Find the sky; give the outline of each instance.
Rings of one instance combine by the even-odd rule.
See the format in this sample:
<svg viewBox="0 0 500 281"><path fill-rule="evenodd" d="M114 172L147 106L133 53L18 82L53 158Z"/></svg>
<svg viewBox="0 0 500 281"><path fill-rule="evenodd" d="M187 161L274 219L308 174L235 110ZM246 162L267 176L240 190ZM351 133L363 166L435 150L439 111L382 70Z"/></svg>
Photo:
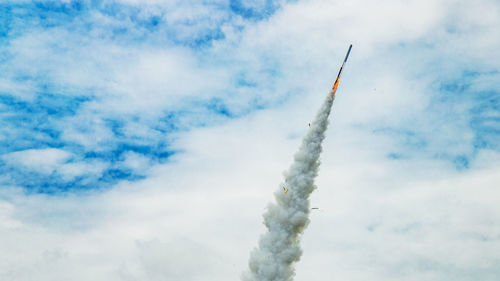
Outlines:
<svg viewBox="0 0 500 281"><path fill-rule="evenodd" d="M302 238L303 255L296 266L295 281L346 280L433 280L497 280L500 275L500 43L500 2L493 0L465 1L444 0L322 1L157 0L9 1L0 2L0 280L104 280L108 281L163 280L238 280L248 266L248 257L264 230L262 216L292 159L316 112L333 83L349 44L354 44L338 89L323 147L316 191L311 195L312 219Z"/></svg>

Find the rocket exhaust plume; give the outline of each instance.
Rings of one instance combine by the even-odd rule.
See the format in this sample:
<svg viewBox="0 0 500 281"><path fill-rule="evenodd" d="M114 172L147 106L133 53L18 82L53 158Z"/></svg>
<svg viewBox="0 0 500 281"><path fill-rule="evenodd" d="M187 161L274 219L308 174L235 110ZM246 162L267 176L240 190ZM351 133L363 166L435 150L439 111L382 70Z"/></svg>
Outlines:
<svg viewBox="0 0 500 281"><path fill-rule="evenodd" d="M309 197L315 188L314 179L317 175L320 163L319 158L322 148L322 144L328 124L328 119L337 88L339 78L352 46L351 45L334 85L311 125L307 134L304 138L298 151L294 156L294 162L288 170L284 173L285 179L284 185L290 192L284 192L281 187L275 194L276 202L269 204L263 217L265 226L269 230L261 236L257 247L251 253L249 263L249 270L243 273L242 281L291 281L295 273L293 263L299 261L302 252L300 245L300 237L309 222Z"/></svg>
<svg viewBox="0 0 500 281"><path fill-rule="evenodd" d="M276 202L269 205L266 212L263 216L268 232L261 236L258 247L252 251L249 262L249 270L243 274L242 281L287 281L292 279L294 275L293 263L299 260L302 253L300 246L300 235L308 224L310 208L309 203L309 196L315 188L314 179L318 172L320 154L322 150L321 144L328 124L328 118L334 98L334 94L329 94L318 113L294 158L294 162L285 174L285 186L290 190L286 193L280 188L275 194Z"/></svg>

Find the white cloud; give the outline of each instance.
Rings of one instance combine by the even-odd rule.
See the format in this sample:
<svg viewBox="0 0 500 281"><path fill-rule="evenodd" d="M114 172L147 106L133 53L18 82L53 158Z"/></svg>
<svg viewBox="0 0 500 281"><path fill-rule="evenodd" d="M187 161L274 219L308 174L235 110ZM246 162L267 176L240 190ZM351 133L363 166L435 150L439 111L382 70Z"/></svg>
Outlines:
<svg viewBox="0 0 500 281"><path fill-rule="evenodd" d="M144 111L156 111L179 104L182 97L196 97L200 100L210 97L217 91L221 91L228 82L228 73L213 67L200 67L191 52L179 49L161 50L157 49L151 52L140 52L138 57L122 70L117 71L114 78L115 84L113 91L120 94L108 102L106 106L112 106L119 112L135 110Z"/></svg>
<svg viewBox="0 0 500 281"><path fill-rule="evenodd" d="M75 177L85 175L91 175L94 177L99 178L102 173L109 165L108 163L102 161L96 160L90 161L83 161L70 163L66 163L58 168L57 172L61 175L63 180L70 181L74 179Z"/></svg>
<svg viewBox="0 0 500 281"><path fill-rule="evenodd" d="M143 172L150 168L150 159L147 157L138 153L132 152L126 152L124 156L123 165L134 170L135 171Z"/></svg>
<svg viewBox="0 0 500 281"><path fill-rule="evenodd" d="M66 198L14 195L14 208L6 214L8 218L25 228L2 228L2 237L15 237L22 246L5 247L4 254L12 257L1 272L16 276L18 280L49 280L65 278L84 280L90 276L95 280L162 280L182 276L189 280L200 280L209 276L219 280L235 280L245 266L249 251L263 229L260 216L274 189L279 188L280 174L287 166L299 139L286 139L287 132L296 130L295 122L268 122L278 112L263 112L253 117L216 128L187 133L179 138L178 146L187 150L170 163L157 167L152 176L141 182L124 184L106 192ZM494 262L500 245L496 242L499 231L498 192L496 186L499 172L495 165L461 174L444 163L384 160L378 151L372 151L374 146L383 147L384 142L359 145L358 136L348 136L333 123L325 145L317 191L313 194L312 203L321 209L312 214L312 222L304 236L304 255L298 265L296 280L321 280L328 276L342 278L382 280L391 279L415 280L421 278L441 280L450 274L482 272L486 280L495 280L487 276L496 270L489 261ZM289 110L283 109L278 115L286 114ZM81 269L85 274L74 276Z"/></svg>
<svg viewBox="0 0 500 281"><path fill-rule="evenodd" d="M23 280L30 280L36 275L39 281L66 278L85 280L90 276L95 280L162 280L182 276L189 280L200 280L209 276L219 280L234 280L245 267L249 252L263 229L260 216L274 189L279 188L280 174L288 165L301 137L287 138L307 129L305 121L301 130L295 118L285 119L293 110L286 107L279 110L268 110L222 126L179 134L175 147L186 151L176 156L170 163L156 167L149 178L141 182L123 184L105 192L94 193L86 197L74 196L67 198L15 195L15 208L7 213L8 220L27 226L15 231L3 228L3 236L15 235L17 241L31 240L21 249L15 246L7 248L3 254L19 251L30 255L29 260L16 254L2 271ZM382 280L391 279L415 280L419 278L437 280L463 272L472 281L479 271L486 281L495 269L487 260L494 262L498 248L498 196L496 188L499 173L495 160L488 165L460 174L445 162L386 159L383 151L389 147L385 139L375 140L367 135L349 133L334 121L327 136L318 183L319 189L313 194L312 203L321 209L312 214L312 222L304 236L304 255L298 265L296 280L321 280L328 276L341 278ZM47 209L47 203L53 207L40 214L37 210ZM87 273L74 276L80 269ZM53 265L65 265L56 271ZM340 105L336 102L333 115Z"/></svg>
<svg viewBox="0 0 500 281"><path fill-rule="evenodd" d="M76 156L72 153L61 149L48 148L44 149L32 149L9 153L2 156L2 159L9 164L26 171L34 171L46 175L56 173L61 176L64 181L69 181L78 176L91 174L98 175L106 168L108 164L98 160L73 161L69 161Z"/></svg>
<svg viewBox="0 0 500 281"><path fill-rule="evenodd" d="M98 99L85 105L76 116L64 119L65 131L62 138L98 151L115 137L101 119L109 115L124 117L124 134L159 139L165 137L124 115L134 112L150 124L166 108L177 108L182 98L224 97L224 101L242 107L254 98L269 101L287 97L286 102L213 127L198 128L168 136L178 153L166 163L149 169L147 159L136 153L127 153L122 164L137 170L146 169L147 179L135 182L123 182L109 190L62 196L26 195L14 188L0 190L0 236L3 243L0 261L0 280L19 280L236 280L246 266L249 253L263 230L260 217L307 128L307 124L333 81L348 43L355 44L334 105L331 125L324 146L317 191L312 195L312 203L320 209L312 214L312 221L303 238L304 255L298 264L296 280L344 279L349 280L497 280L500 228L498 151L480 150L467 171L459 171L446 159L433 158L435 152L470 153L473 137L467 115L457 119L455 112L464 112L471 104L445 103L432 108L436 84L442 79L455 78L464 70L499 67L498 56L494 55L500 41L494 35L499 26L497 6L487 1L482 5L451 1L385 1L380 3L305 1L286 5L269 19L260 22L234 21L245 28L241 32L228 22L224 29L229 36L199 53L177 47L124 46L101 38L82 43L63 31L28 34L11 43L20 71L35 75L47 75L61 84L92 89ZM70 178L83 173L100 173L103 163L66 163L74 155L59 148L10 153L2 157L5 161L47 173L58 171ZM373 130L384 126L414 130L430 143L425 149L406 147L397 134L374 134ZM473 83L477 89L495 89L496 75L479 76ZM48 46L55 42L68 43L73 51L62 55L51 52ZM235 87L234 82L240 74L256 87ZM186 14L183 9L174 19L197 18L200 11ZM1 87L25 93L21 86L5 82ZM396 160L386 158L391 152L402 152L403 158Z"/></svg>
<svg viewBox="0 0 500 281"><path fill-rule="evenodd" d="M21 165L29 169L32 169L46 174L50 174L67 160L71 157L71 153L60 149L49 148L45 149L32 149L9 153L2 156L3 159L8 162L15 165Z"/></svg>

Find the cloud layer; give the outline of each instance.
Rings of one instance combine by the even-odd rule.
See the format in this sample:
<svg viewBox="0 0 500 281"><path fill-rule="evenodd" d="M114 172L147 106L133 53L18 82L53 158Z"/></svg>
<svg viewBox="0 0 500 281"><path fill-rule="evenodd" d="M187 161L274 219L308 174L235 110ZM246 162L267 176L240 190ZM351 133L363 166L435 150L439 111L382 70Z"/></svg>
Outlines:
<svg viewBox="0 0 500 281"><path fill-rule="evenodd" d="M499 49L500 7L496 1L383 1L376 4L363 1L254 1L121 1L4 1L0 6L0 202L0 280L236 280L247 266L248 255L263 228L260 215L307 130L307 126L336 75L347 46L353 42L353 49L337 95L331 127L326 136L316 192L311 198L312 206L321 208L312 214L310 225L303 238L304 255L297 265L296 280L346 279L351 280L497 280L499 265L500 211L498 181L500 120Z"/></svg>

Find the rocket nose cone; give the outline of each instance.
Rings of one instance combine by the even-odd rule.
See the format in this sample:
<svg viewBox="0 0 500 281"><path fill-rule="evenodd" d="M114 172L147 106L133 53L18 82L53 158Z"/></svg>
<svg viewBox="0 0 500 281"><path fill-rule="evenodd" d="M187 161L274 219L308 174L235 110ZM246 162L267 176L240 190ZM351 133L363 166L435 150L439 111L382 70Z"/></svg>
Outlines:
<svg viewBox="0 0 500 281"><path fill-rule="evenodd" d="M344 62L346 62L350 53L350 52L352 48L352 44L351 43L348 49L348 51L345 58Z"/></svg>

